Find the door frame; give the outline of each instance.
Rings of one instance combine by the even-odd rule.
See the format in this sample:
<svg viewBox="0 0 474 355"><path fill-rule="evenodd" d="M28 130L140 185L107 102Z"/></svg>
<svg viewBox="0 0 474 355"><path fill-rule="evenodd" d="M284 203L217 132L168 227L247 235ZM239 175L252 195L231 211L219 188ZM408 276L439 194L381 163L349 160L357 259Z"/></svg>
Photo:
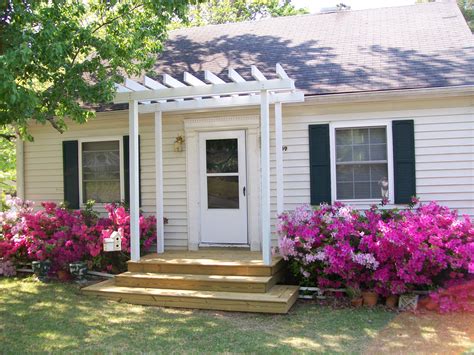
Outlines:
<svg viewBox="0 0 474 355"><path fill-rule="evenodd" d="M247 216L248 244L252 251L261 251L260 222L260 185L259 181L260 159L259 126L260 120L258 115L233 116L212 116L201 114L190 114L183 117L184 121L186 158L187 213L187 242L188 250L198 250L201 239L201 215L199 152L199 134L203 132L232 130L230 131L242 130L246 131L247 202Z"/></svg>
<svg viewBox="0 0 474 355"><path fill-rule="evenodd" d="M246 189L247 181L247 155L246 140L247 132L243 129L238 130L214 130L199 133L199 153L200 183L200 196L201 202L200 215L201 221L204 221L206 212L206 201L208 193L206 165L207 161L206 148L206 140L233 139L237 139L238 143L237 153L238 155L238 170L237 174L238 178L239 214L239 223L245 223L244 231L245 235L245 241L213 242L208 240L203 239L208 237L204 233L205 226L201 223L201 232L200 245L207 246L213 245L232 246L248 246L248 218L247 195L243 193L242 188ZM225 214L226 208L222 212ZM224 214L221 218L225 218ZM216 211L217 214L221 213Z"/></svg>

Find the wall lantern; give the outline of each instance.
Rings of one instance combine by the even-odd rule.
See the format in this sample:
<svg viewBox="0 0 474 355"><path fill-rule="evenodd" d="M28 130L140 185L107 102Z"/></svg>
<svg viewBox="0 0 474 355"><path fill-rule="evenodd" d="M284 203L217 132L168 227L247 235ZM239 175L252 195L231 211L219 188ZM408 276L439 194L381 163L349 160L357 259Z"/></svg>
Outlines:
<svg viewBox="0 0 474 355"><path fill-rule="evenodd" d="M184 137L182 135L178 135L175 140L174 145L174 151L177 152L182 152L183 150L183 145L185 141Z"/></svg>

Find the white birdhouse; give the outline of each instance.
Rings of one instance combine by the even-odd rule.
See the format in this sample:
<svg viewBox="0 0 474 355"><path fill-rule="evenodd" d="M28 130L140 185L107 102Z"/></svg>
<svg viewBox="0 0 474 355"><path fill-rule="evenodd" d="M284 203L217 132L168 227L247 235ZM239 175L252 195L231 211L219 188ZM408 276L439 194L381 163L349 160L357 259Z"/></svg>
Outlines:
<svg viewBox="0 0 474 355"><path fill-rule="evenodd" d="M121 236L119 232L115 231L109 236L111 237L107 238L104 238L103 243L104 251L107 252L117 251L121 251Z"/></svg>

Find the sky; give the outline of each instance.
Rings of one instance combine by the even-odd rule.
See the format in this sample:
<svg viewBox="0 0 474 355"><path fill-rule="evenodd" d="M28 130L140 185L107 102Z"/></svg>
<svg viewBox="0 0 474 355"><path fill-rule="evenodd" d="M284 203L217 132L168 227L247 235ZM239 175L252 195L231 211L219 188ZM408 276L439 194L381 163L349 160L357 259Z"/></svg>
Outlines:
<svg viewBox="0 0 474 355"><path fill-rule="evenodd" d="M401 6L414 4L417 1L413 0L292 0L292 4L298 7L305 7L309 9L311 13L319 12L321 8L333 7L342 2L343 3L351 7L352 10L395 6Z"/></svg>

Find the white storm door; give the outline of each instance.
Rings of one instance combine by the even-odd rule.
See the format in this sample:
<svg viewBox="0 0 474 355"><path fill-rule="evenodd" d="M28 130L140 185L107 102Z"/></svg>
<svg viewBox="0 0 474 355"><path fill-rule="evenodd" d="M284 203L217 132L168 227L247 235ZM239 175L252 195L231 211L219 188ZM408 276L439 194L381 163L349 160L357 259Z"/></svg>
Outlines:
<svg viewBox="0 0 474 355"><path fill-rule="evenodd" d="M233 131L207 132L200 134L199 144L200 150L201 221L201 243L214 244L248 244L247 225L246 168L245 130Z"/></svg>

